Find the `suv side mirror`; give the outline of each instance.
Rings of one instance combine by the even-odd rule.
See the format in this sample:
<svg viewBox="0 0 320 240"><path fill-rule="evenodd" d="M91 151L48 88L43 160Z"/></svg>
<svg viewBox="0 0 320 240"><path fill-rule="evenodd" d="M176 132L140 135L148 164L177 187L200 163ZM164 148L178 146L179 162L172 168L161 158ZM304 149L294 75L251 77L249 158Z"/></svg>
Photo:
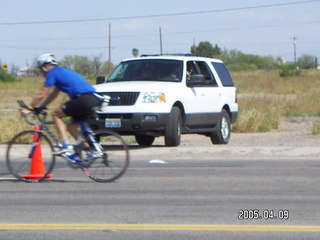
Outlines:
<svg viewBox="0 0 320 240"><path fill-rule="evenodd" d="M187 80L187 85L188 87L192 87L198 85L204 85L205 83L205 79L204 75L200 74L194 74L192 75L191 75L190 79Z"/></svg>
<svg viewBox="0 0 320 240"><path fill-rule="evenodd" d="M105 76L98 76L96 79L96 84L100 84L105 82Z"/></svg>

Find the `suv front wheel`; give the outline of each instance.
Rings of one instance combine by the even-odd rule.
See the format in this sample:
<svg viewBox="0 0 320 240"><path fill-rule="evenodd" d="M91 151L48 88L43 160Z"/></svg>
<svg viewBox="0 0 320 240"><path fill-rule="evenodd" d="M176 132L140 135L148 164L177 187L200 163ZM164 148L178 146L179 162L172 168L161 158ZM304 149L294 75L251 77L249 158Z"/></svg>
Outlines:
<svg viewBox="0 0 320 240"><path fill-rule="evenodd" d="M221 113L221 116L219 122L218 122L216 131L211 134L210 138L212 143L215 144L226 144L229 142L231 130L230 118L229 115L226 110L223 109Z"/></svg>
<svg viewBox="0 0 320 240"><path fill-rule="evenodd" d="M165 145L168 146L177 146L180 144L181 136L181 112L179 108L180 107L173 107L170 113L168 121L166 126L165 133L165 137L164 135L165 141Z"/></svg>
<svg viewBox="0 0 320 240"><path fill-rule="evenodd" d="M138 134L140 135L135 135L136 142L141 146L151 146L153 143L155 139L155 137L153 136L146 135L142 135Z"/></svg>

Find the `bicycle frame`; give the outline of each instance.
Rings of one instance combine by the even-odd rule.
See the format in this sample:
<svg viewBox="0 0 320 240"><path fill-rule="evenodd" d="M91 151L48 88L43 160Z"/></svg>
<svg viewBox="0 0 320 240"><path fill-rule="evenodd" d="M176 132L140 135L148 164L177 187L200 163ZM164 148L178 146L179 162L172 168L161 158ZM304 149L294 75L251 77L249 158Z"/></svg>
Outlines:
<svg viewBox="0 0 320 240"><path fill-rule="evenodd" d="M89 140L89 144L93 144L92 145L98 153L102 155L103 154L103 150L101 146L96 140L93 135L93 132L86 122L87 121L67 121L64 123L69 124L78 124L80 127L80 131L76 140L76 147L80 147L82 140L83 142L83 137L85 137ZM51 125L55 123L52 121L46 121L39 116L40 115L35 115L40 124L39 125L39 130L34 130L37 132L46 132L56 145L55 147L62 147L62 145L59 140L53 132L47 126L47 125ZM38 137L35 141L34 145L31 150L30 155L31 157L38 143L39 139L39 134ZM27 123L31 125L37 125L37 124L31 121L26 117L24 118ZM78 159L73 159L79 162L82 161L86 161L90 159L80 159L76 158Z"/></svg>
<svg viewBox="0 0 320 240"><path fill-rule="evenodd" d="M86 121L72 121L67 123L68 124L79 124L80 126L80 133L79 133L77 138L77 142L76 146L80 146L81 142L83 141L83 137L87 138L88 139L88 143L91 144L100 155L103 155L103 150L101 146L96 140L93 135L94 132L91 129L88 125ZM80 159L77 161L84 161L89 159Z"/></svg>

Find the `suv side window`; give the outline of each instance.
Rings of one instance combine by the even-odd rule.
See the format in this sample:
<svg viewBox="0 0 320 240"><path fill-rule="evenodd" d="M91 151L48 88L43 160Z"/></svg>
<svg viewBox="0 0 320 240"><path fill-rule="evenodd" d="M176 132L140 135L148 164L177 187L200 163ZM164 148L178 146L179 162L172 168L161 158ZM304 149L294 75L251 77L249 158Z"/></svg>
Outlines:
<svg viewBox="0 0 320 240"><path fill-rule="evenodd" d="M189 77L194 74L197 74L197 71L195 65L193 61L188 61L187 64L187 77Z"/></svg>
<svg viewBox="0 0 320 240"><path fill-rule="evenodd" d="M223 85L223 86L228 87L233 87L234 85L234 83L230 74L223 63L212 62L212 64L214 67Z"/></svg>
<svg viewBox="0 0 320 240"><path fill-rule="evenodd" d="M205 83L206 86L217 86L217 84L213 75L211 71L206 63L201 61L197 61L199 62L196 62L199 68L200 72L200 74L204 75L205 77L206 82Z"/></svg>
<svg viewBox="0 0 320 240"><path fill-rule="evenodd" d="M205 62L199 61L191 61L187 62L187 74L189 78L192 74L200 74L204 75L205 79L205 83L201 86L217 86L217 84L213 75L208 66Z"/></svg>

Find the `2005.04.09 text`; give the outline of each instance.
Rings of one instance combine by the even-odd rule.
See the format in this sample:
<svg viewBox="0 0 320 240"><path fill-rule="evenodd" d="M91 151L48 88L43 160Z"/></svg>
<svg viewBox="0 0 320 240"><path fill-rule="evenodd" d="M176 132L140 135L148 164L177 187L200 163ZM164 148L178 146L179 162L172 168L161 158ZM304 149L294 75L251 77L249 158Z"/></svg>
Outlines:
<svg viewBox="0 0 320 240"><path fill-rule="evenodd" d="M261 211L257 209L240 209L238 212L238 219L241 220L275 220L273 219L288 220L289 218L289 210L270 210L264 209L266 210Z"/></svg>

